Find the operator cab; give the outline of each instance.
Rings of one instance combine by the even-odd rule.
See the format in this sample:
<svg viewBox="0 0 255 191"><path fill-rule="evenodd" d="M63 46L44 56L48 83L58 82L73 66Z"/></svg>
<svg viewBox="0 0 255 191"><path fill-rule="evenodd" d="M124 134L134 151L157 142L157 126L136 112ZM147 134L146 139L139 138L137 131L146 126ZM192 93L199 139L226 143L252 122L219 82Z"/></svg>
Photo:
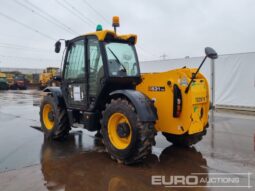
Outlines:
<svg viewBox="0 0 255 191"><path fill-rule="evenodd" d="M141 77L138 59L135 47L137 36L132 34L124 35L117 35L115 26L115 31L106 30L102 30L102 26L98 24L96 32L86 34L65 42L66 48L63 68L61 88L63 93L64 98L68 108L74 108L86 111L94 111L98 108L100 103L103 103L102 100L107 98L111 91L125 89L135 89L135 86L141 82ZM55 45L55 52L59 53L61 44L59 40Z"/></svg>

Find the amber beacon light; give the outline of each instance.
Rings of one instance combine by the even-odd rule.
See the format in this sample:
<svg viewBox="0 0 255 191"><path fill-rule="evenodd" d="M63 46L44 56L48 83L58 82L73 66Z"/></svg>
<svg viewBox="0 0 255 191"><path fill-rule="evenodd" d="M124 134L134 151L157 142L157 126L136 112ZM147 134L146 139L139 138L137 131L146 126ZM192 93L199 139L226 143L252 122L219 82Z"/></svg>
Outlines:
<svg viewBox="0 0 255 191"><path fill-rule="evenodd" d="M117 16L113 16L112 21L112 25L114 28L115 34L116 32L116 28L120 26L119 21L119 17Z"/></svg>

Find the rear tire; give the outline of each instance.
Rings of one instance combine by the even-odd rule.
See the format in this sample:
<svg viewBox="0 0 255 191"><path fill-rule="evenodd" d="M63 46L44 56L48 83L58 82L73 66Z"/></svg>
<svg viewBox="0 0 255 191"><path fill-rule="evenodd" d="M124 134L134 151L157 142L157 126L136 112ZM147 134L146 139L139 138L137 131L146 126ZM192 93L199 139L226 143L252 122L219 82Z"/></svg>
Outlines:
<svg viewBox="0 0 255 191"><path fill-rule="evenodd" d="M101 132L103 137L103 141L105 145L107 152L111 155L112 159L117 160L117 162L126 164L130 164L138 162L142 160L151 154L152 146L155 142L154 139L155 135L154 124L153 122L141 122L136 112L134 106L130 102L125 99L117 98L119 99L112 99L110 103L106 104L106 108L102 113L101 127L102 126Z"/></svg>
<svg viewBox="0 0 255 191"><path fill-rule="evenodd" d="M40 119L42 128L44 132L46 138L51 139L62 139L67 137L71 128L69 122L66 109L65 106L61 105L57 105L52 95L48 95L43 98L40 108Z"/></svg>
<svg viewBox="0 0 255 191"><path fill-rule="evenodd" d="M197 134L188 135L190 134L177 135L165 133L161 133L166 137L166 139L174 145L177 146L184 147L188 147L197 143L202 140L203 136L205 136L207 132L206 128L209 126L207 125L202 132L196 133Z"/></svg>

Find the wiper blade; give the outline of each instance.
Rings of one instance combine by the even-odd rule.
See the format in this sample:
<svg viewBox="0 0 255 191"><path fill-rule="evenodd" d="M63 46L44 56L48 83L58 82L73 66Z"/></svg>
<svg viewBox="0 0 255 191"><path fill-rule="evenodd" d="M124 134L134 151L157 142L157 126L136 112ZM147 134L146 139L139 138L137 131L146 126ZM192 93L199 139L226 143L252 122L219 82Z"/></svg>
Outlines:
<svg viewBox="0 0 255 191"><path fill-rule="evenodd" d="M108 47L108 48L117 61L119 65L121 65L123 68L125 73L127 71L123 64L122 64L118 58L112 50Z"/></svg>

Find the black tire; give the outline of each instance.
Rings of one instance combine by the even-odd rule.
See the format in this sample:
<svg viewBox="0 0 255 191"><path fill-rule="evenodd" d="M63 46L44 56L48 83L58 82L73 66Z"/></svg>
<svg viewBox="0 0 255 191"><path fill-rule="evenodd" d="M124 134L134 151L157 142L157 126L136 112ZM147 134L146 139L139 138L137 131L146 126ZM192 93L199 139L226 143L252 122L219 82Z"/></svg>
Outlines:
<svg viewBox="0 0 255 191"><path fill-rule="evenodd" d="M52 82L53 84L53 80L49 80L47 83L47 87L52 87L53 86Z"/></svg>
<svg viewBox="0 0 255 191"><path fill-rule="evenodd" d="M47 86L48 85L43 85L43 84L40 80L39 85L39 90L42 90L46 88Z"/></svg>
<svg viewBox="0 0 255 191"><path fill-rule="evenodd" d="M8 90L9 88L8 84L2 83L0 83L0 90Z"/></svg>
<svg viewBox="0 0 255 191"><path fill-rule="evenodd" d="M151 153L152 145L156 143L154 139L156 132L155 134L154 123L152 122L141 122L136 112L134 106L130 102L125 99L117 98L119 99L112 99L110 103L106 105L105 109L102 113L101 125L102 127L101 132L103 137L103 141L106 148L106 151L110 154L112 159L116 160L120 163L129 164L135 163L140 161L147 157ZM131 140L126 148L120 149L114 146L111 141L109 137L108 130L108 122L110 118L114 113L121 113L127 118L130 125Z"/></svg>
<svg viewBox="0 0 255 191"><path fill-rule="evenodd" d="M53 97L50 94L46 96L45 95L41 103L40 110L40 119L42 128L44 132L45 137L49 139L53 139L57 140L66 138L68 135L71 128L69 122L66 109L65 106L61 105L57 105L57 103L55 102ZM52 111L53 117L53 118L51 121L55 123L51 129L46 128L43 117L43 110L46 105L47 104L51 105L53 112Z"/></svg>
<svg viewBox="0 0 255 191"><path fill-rule="evenodd" d="M18 88L16 84L14 84L10 86L10 89L13 90L18 90Z"/></svg>
<svg viewBox="0 0 255 191"><path fill-rule="evenodd" d="M27 90L27 87L25 85L24 87L20 87L19 90Z"/></svg>
<svg viewBox="0 0 255 191"><path fill-rule="evenodd" d="M43 90L45 87L41 85L40 84L38 89L40 90Z"/></svg>
<svg viewBox="0 0 255 191"><path fill-rule="evenodd" d="M202 140L203 136L205 136L207 132L206 128L209 126L207 124L206 126L202 132L190 135L189 134L177 135L165 133L161 133L166 137L166 139L174 145L177 146L184 147L188 147L197 143Z"/></svg>

